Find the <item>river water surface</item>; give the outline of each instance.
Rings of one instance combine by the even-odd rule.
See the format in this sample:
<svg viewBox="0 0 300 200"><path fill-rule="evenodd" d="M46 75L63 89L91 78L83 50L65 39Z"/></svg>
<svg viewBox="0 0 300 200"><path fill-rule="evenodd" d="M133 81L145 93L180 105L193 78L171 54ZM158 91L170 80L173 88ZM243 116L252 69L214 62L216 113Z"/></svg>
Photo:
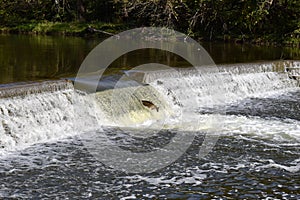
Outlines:
<svg viewBox="0 0 300 200"><path fill-rule="evenodd" d="M0 80L1 84L27 81L31 81L47 79L52 79L62 77L75 76L82 62L89 52L103 40L103 38L87 38L71 37L49 36L6 35L0 35L0 65L1 69ZM259 61L287 59L300 59L300 52L299 48L264 47L226 43L200 43L212 57L216 64L227 63L241 63ZM128 67L129 65L135 66L139 63L146 62L150 59L154 59L156 61L165 62L167 55L160 52L158 53L153 50L134 52L133 55L126 55L115 61L111 66L119 69ZM179 66L183 66L177 59L171 57L169 63Z"/></svg>
<svg viewBox="0 0 300 200"><path fill-rule="evenodd" d="M190 73L189 68L184 68L182 77L178 78L170 71L157 71L147 74L148 85L139 87L100 91L93 96L74 92L73 83L62 81L52 81L60 78L74 77L81 63L90 50L99 43L101 39L66 38L62 37L0 35L1 74L0 123L0 199L27 199L300 199L300 90L298 81L290 78L278 64L279 59L300 59L299 49L268 47L255 47L230 44L208 43L203 45L218 65L219 71L205 74L201 73ZM196 136L185 152L175 161L166 167L154 172L136 174L117 171L96 159L85 144L91 134L103 150L111 144L118 145L121 150L143 153L163 149L178 134ZM124 69L129 69L150 59L170 65L187 67L186 63L176 56L153 50L139 52L133 52L115 61L107 72L108 75L122 74ZM199 149L209 134L219 137L211 152L199 160ZM159 111L148 109L141 104L141 99L149 99L155 104L160 106ZM155 130L157 124L164 124L152 135L143 138L148 129ZM74 108L79 101L84 113L78 114ZM116 102L112 106L110 95L117 95ZM19 84L29 81L33 84L29 88ZM300 61L294 61L291 65L299 68ZM198 104L190 104L190 98L195 98ZM150 158L149 162L155 162L161 158ZM185 113L184 118L179 115L183 109Z"/></svg>

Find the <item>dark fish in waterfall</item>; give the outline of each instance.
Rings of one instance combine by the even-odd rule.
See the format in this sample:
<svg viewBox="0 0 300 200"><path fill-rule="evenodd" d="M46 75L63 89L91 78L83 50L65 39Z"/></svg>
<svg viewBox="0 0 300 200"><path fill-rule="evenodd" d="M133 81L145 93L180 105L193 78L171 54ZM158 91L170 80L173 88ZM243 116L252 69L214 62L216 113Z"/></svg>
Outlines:
<svg viewBox="0 0 300 200"><path fill-rule="evenodd" d="M155 109L156 109L157 113L159 111L159 107L152 103L152 102L145 100L141 100L142 104L152 110Z"/></svg>

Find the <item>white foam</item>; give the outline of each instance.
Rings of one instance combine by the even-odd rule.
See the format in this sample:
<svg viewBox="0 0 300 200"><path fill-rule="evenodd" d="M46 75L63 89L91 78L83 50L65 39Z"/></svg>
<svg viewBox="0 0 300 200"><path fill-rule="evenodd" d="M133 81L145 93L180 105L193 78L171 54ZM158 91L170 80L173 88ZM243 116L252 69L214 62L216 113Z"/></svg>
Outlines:
<svg viewBox="0 0 300 200"><path fill-rule="evenodd" d="M73 136L84 131L93 130L98 128L95 115L100 113L95 112L93 102L88 96L82 96L75 93L73 89L65 89L65 90L50 92L45 92L24 96L18 96L11 98L0 99L0 133L1 137L0 144L1 145L0 154L7 154L7 152L25 148L33 144L41 142L45 142L53 140L57 140L71 136Z"/></svg>
<svg viewBox="0 0 300 200"><path fill-rule="evenodd" d="M174 100L179 102L186 109L188 108L195 109L203 107L213 107L219 105L224 105L242 100L251 97L264 97L281 94L291 91L297 90L297 81L288 79L287 75L274 72L269 72L245 74L233 74L228 72L226 73L213 73L197 75L191 75L186 77L174 78L162 78L150 83L155 88L163 94L166 99L174 104Z"/></svg>
<svg viewBox="0 0 300 200"><path fill-rule="evenodd" d="M280 141L282 142L287 141L300 142L300 122L296 120L292 120L284 121L272 119L266 119L258 117L251 117L232 115L221 115L207 114L200 116L200 122L191 121L187 121L181 124L181 127L177 127L172 125L165 127L168 128L176 128L182 131L204 131L210 134L215 134L227 136L232 135L234 136L239 135L249 135L253 139L265 139L275 141Z"/></svg>
<svg viewBox="0 0 300 200"><path fill-rule="evenodd" d="M121 200L135 199L137 199L137 198L133 193L132 195L124 197L121 198Z"/></svg>
<svg viewBox="0 0 300 200"><path fill-rule="evenodd" d="M52 138L56 138L66 133L70 133L72 129L72 125L74 114L71 108L72 103L69 99L71 98L71 90L66 90L63 92L59 91L53 92L48 92L39 94L29 95L25 97L16 97L9 99L0 99L0 105L1 111L0 116L1 124L0 122L1 146L10 150L14 149L17 146L21 146L27 144L32 144L36 142Z"/></svg>
<svg viewBox="0 0 300 200"><path fill-rule="evenodd" d="M169 186L173 185L190 184L194 186L201 185L203 179L207 178L207 175L205 174L200 174L194 173L194 174L187 175L189 174L184 174L170 178L168 178L164 176L158 177L143 176L139 175L131 176L120 177L122 178L131 180L131 182L135 182L144 181L150 184L150 185L157 186L164 185L168 187Z"/></svg>
<svg viewBox="0 0 300 200"><path fill-rule="evenodd" d="M259 170L269 168L276 168L285 170L292 173L296 173L300 171L300 160L298 159L297 159L290 163L290 165L284 165L275 163L272 159L268 160L269 164L261 165L256 167L256 170Z"/></svg>

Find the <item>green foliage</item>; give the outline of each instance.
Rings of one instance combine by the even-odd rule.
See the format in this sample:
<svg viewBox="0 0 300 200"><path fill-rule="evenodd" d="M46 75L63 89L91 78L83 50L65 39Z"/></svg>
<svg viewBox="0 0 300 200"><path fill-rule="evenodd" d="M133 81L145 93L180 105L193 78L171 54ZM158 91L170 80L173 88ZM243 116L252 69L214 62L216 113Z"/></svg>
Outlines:
<svg viewBox="0 0 300 200"><path fill-rule="evenodd" d="M262 39L282 42L289 38L298 41L300 32L300 0L95 0L91 1L87 0L0 0L0 26L15 30L20 30L44 33L53 32L67 32L74 27L74 32L78 32L83 31L89 23L97 24L101 23L112 24L118 24L122 23L133 27L148 26L163 26L173 28L196 37L202 37L209 40L221 38L237 38L242 41L249 40L257 41ZM121 30L120 26L107 28L112 31ZM81 23L86 25L80 27L76 26ZM100 25L94 28L105 28Z"/></svg>

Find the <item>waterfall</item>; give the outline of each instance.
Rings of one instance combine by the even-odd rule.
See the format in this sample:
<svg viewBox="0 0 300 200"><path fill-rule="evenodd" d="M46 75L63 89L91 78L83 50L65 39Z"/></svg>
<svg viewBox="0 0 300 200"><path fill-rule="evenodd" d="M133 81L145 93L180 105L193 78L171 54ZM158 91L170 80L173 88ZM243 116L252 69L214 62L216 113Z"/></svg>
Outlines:
<svg viewBox="0 0 300 200"><path fill-rule="evenodd" d="M72 84L66 83L57 83L47 82L47 83L32 85L24 87L17 87L6 89L4 93L7 98L0 98L0 133L1 137L0 142L0 148L14 149L15 147L24 145L25 144L32 144L44 140L59 137L70 131L73 123L72 98L73 93Z"/></svg>
<svg viewBox="0 0 300 200"><path fill-rule="evenodd" d="M159 70L144 72L128 72L127 75L137 81L146 83L149 85L133 86L106 90L90 94L76 93L71 82L63 81L48 81L23 85L15 85L7 87L0 87L0 150L9 150L47 140L70 136L88 130L92 130L104 126L140 127L140 125L145 125L159 123L162 119L164 123L174 121L184 112L189 113L217 106L230 104L249 97L263 97L289 91L297 88L297 81L289 78L283 71L284 66L279 62L269 63L241 64L219 66L215 68L180 69L177 71ZM149 102L159 109L153 109L144 105L143 101ZM186 120L180 117L179 121Z"/></svg>

